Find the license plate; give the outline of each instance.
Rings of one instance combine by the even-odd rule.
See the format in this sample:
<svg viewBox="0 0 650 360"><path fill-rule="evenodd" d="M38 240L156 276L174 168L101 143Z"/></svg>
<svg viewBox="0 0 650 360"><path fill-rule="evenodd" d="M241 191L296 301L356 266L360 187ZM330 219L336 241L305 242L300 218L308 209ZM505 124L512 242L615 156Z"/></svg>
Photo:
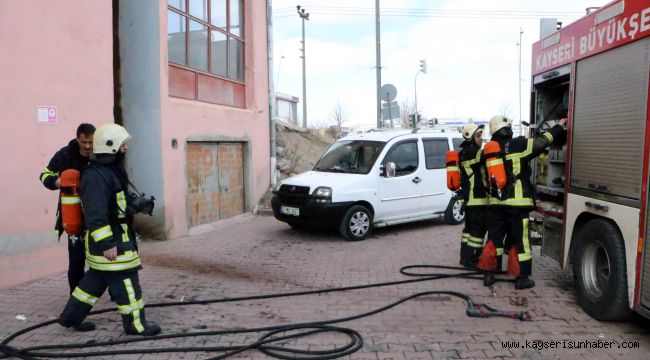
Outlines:
<svg viewBox="0 0 650 360"><path fill-rule="evenodd" d="M295 216L299 216L299 208L293 207L281 206L281 213L283 214Z"/></svg>

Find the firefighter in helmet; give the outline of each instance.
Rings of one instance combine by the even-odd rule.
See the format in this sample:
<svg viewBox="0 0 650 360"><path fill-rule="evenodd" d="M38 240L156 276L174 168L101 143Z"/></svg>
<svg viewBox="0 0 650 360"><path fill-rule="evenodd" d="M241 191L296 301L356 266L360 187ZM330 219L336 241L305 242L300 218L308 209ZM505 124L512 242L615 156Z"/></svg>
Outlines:
<svg viewBox="0 0 650 360"><path fill-rule="evenodd" d="M488 234L486 243L477 266L488 274L500 271L501 267L501 257L504 251L503 238L507 238L510 247L508 255L508 274L515 277L515 289L524 289L534 287L535 283L530 277L532 273L532 253L529 239L528 224L529 213L534 207L534 189L530 180L531 176L530 161L542 153L546 147L564 137L566 119L562 119L548 131L531 138L520 136L513 139L512 121L505 116L493 116L489 122L489 128L492 136L491 140L498 142L506 178L505 186L496 194L493 185L490 189L489 200L490 210L487 217ZM485 285L491 285L493 281L486 280Z"/></svg>
<svg viewBox="0 0 650 360"><path fill-rule="evenodd" d="M485 184L485 169L481 164L482 150L482 134L485 126L471 123L463 126L462 133L464 140L461 144L459 153L461 186L460 193L463 200L463 206L465 213L465 225L461 237L460 264L468 268L475 268L483 246L483 242L486 231L485 214L487 203L487 198Z"/></svg>
<svg viewBox="0 0 650 360"><path fill-rule="evenodd" d="M93 140L93 153L90 164L81 178L80 195L86 222L85 246L86 258L89 268L78 286L74 290L60 317L59 322L62 326L71 327L78 331L93 331L96 325L84 319L107 288L111 291L123 321L123 326L127 334L148 336L158 334L161 329L157 324L146 320L138 272L141 267L134 231L132 227L133 214L128 209L127 199L128 177L123 164L124 157L128 148L126 143L130 136L124 127L114 124L108 124L96 129Z"/></svg>

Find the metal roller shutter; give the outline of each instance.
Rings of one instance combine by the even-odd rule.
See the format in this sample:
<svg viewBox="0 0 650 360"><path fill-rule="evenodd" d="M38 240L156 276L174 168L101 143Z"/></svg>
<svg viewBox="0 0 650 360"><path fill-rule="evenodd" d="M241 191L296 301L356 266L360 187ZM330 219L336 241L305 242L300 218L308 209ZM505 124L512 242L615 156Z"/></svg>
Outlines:
<svg viewBox="0 0 650 360"><path fill-rule="evenodd" d="M646 316L650 316L650 248L649 233L650 227L648 221L650 221L650 209L646 209L646 221L645 223L646 229L643 247L644 247L643 256L643 260L641 272L640 295L640 304L645 307L645 311L649 314Z"/></svg>
<svg viewBox="0 0 650 360"><path fill-rule="evenodd" d="M640 200L642 180L643 156L646 117L649 65L649 51L650 37L578 62L576 72L575 104L574 109L571 158L571 187L636 200Z"/></svg>

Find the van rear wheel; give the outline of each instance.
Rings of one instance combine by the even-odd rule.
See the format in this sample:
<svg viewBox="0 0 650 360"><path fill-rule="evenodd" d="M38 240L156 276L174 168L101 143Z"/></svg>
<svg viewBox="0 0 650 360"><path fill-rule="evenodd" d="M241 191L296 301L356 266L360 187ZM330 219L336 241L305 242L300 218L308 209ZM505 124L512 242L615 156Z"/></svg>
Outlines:
<svg viewBox="0 0 650 360"><path fill-rule="evenodd" d="M463 202L460 196L453 195L444 214L444 219L447 224L454 225L461 224L464 220L465 214L461 211Z"/></svg>
<svg viewBox="0 0 650 360"><path fill-rule="evenodd" d="M578 302L584 311L596 320L607 321L615 321L628 319L631 314L628 299L628 287L624 244L617 228L610 222L603 219L595 219L589 221L576 232L572 253L572 264Z"/></svg>
<svg viewBox="0 0 650 360"><path fill-rule="evenodd" d="M373 217L371 212L365 206L359 205L353 205L348 210L343 217L339 229L341 236L349 241L357 241L365 239L372 231L372 223Z"/></svg>

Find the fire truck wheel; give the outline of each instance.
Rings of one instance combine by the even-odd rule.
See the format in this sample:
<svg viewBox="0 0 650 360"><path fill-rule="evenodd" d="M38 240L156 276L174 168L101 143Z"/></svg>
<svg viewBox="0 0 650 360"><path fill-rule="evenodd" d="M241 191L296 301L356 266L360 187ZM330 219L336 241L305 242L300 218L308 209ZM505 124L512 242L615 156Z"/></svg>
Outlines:
<svg viewBox="0 0 650 360"><path fill-rule="evenodd" d="M626 320L631 313L629 306L625 254L624 244L618 228L608 221L603 219L593 219L584 224L576 233L572 253L572 263L578 302L584 311L596 320L607 321Z"/></svg>
<svg viewBox="0 0 650 360"><path fill-rule="evenodd" d="M451 199L449 204L444 214L444 219L446 223L452 225L456 225L462 223L464 220L465 215L463 211L461 214L462 203L462 199L454 194Z"/></svg>
<svg viewBox="0 0 650 360"><path fill-rule="evenodd" d="M371 212L365 207L361 205L352 205L343 217L339 229L341 235L348 241L357 241L365 239L369 235L372 230L373 217Z"/></svg>

